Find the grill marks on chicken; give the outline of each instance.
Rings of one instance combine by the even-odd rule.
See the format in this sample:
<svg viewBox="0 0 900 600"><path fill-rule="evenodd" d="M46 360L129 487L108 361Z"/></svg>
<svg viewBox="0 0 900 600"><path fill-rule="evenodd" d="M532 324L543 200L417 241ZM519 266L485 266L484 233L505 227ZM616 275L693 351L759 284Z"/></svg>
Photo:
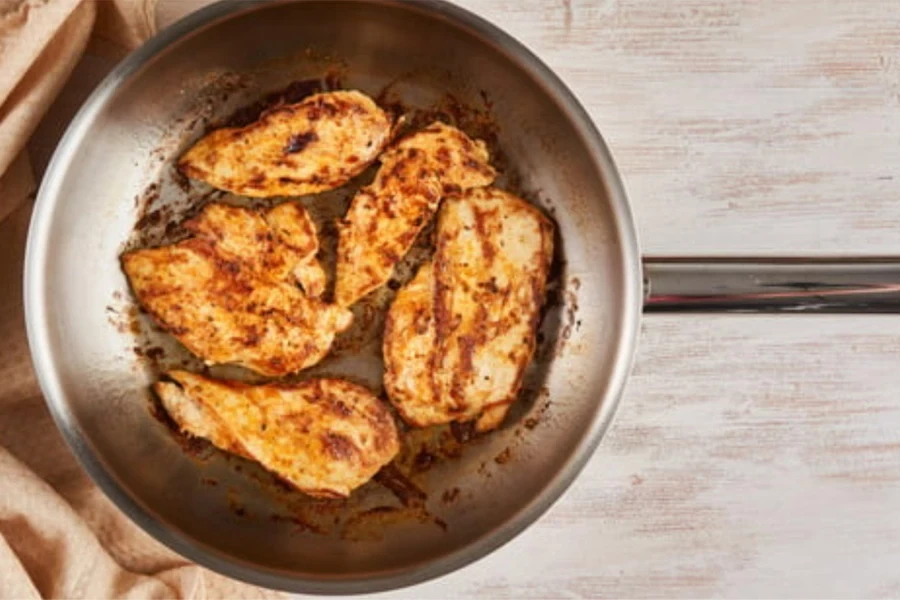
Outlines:
<svg viewBox="0 0 900 600"><path fill-rule="evenodd" d="M386 317L383 342L384 386L392 403L406 422L416 427L446 422L446 407L438 401L432 374L437 365L436 336L434 317L434 279L432 262L427 262L421 266L413 279L398 291Z"/></svg>
<svg viewBox="0 0 900 600"><path fill-rule="evenodd" d="M170 246L132 251L122 256L122 264L137 299L157 323L208 364L237 363L264 375L279 376L298 371L319 362L328 352L336 334L351 326L352 312L317 299L324 287L325 275L315 257L318 247L315 228L302 206L296 203L286 203L264 212L212 202L194 219L184 224L195 236ZM306 293L295 284L297 280L303 285Z"/></svg>
<svg viewBox="0 0 900 600"><path fill-rule="evenodd" d="M436 251L433 263L423 266L413 280L399 292L388 313L383 347L385 360L385 387L390 399L406 421L415 426L475 420L479 432L497 428L519 393L524 372L533 355L536 335L553 251L553 224L530 204L513 195L494 188L474 189L444 202L438 218Z"/></svg>
<svg viewBox="0 0 900 600"><path fill-rule="evenodd" d="M484 142L472 139L456 128L435 121L425 128L406 137L388 148L381 156L381 165L372 184L364 188L355 196L347 213L339 226L339 234L335 299L338 305L349 306L387 282L395 266L407 253L421 230L430 221L444 196L492 183L496 174L488 162L489 156Z"/></svg>
<svg viewBox="0 0 900 600"><path fill-rule="evenodd" d="M173 371L167 374L174 381L160 381L153 386L165 409L183 432L207 439L219 448L255 461L309 495L328 498L343 498L366 482L395 457L399 450L398 432L386 406L368 390L355 384L336 379L313 379L290 385L276 384L253 386L234 381L212 379L182 371Z"/></svg>
<svg viewBox="0 0 900 600"><path fill-rule="evenodd" d="M178 167L188 177L206 182L214 187L250 197L295 196L322 192L339 187L360 173L375 160L392 135L393 120L367 96L357 91L334 91L313 95L296 104L278 106L266 112L255 122L241 128L224 128L213 131L196 142L180 159Z"/></svg>

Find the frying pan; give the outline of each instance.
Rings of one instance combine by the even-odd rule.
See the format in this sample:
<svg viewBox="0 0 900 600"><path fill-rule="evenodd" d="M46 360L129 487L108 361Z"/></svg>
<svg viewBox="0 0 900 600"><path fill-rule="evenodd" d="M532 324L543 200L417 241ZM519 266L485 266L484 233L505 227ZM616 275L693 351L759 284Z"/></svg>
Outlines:
<svg viewBox="0 0 900 600"><path fill-rule="evenodd" d="M496 549L538 518L567 488L595 449L612 418L632 363L642 310L893 311L897 305L898 271L888 260L642 260L626 195L610 153L584 109L558 78L528 50L494 26L451 4L433 1L302 0L294 2L225 2L211 5L168 28L124 60L95 91L68 128L45 175L33 215L26 258L25 295L29 341L41 387L57 426L88 473L122 511L161 542L202 565L259 585L307 593L366 593L412 584L450 572ZM501 430L469 440L459 430L407 431L405 452L391 475L369 483L344 502L315 501L280 489L259 467L183 441L152 415L148 387L166 367L198 365L135 310L117 260L125 246L163 242L179 218L214 194L176 177L171 162L205 129L274 90L287 90L294 81L322 80L361 89L416 115L441 115L487 138L503 175L498 184L528 197L553 217L558 229L556 268L536 355L520 400ZM393 292L387 288L374 302L357 308L358 331L328 360L309 372L349 376L379 390L378 316ZM325 224L346 205L348 190L304 200ZM397 271L402 281L414 264Z"/></svg>

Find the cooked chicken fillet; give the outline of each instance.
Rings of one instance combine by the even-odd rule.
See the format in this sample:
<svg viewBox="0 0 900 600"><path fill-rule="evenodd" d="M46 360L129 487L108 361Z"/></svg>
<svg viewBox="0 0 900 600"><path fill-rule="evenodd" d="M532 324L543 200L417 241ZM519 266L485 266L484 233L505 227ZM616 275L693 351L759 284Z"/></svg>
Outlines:
<svg viewBox="0 0 900 600"><path fill-rule="evenodd" d="M390 139L393 125L391 118L367 96L357 91L336 91L312 95L297 104L278 106L266 112L255 122L241 128L224 128L213 131L202 138L183 155L178 164L179 169L190 178L201 180L217 188L250 197L292 196L316 193L339 187L363 171L378 155Z"/></svg>
<svg viewBox="0 0 900 600"><path fill-rule="evenodd" d="M386 317L383 341L384 385L390 400L407 423L420 426L446 422L446 406L436 400L433 371L437 364L434 312L434 286L433 267L431 262L422 265L412 280L398 291Z"/></svg>
<svg viewBox="0 0 900 600"><path fill-rule="evenodd" d="M268 227L276 235L274 245L289 249L288 255L296 260L292 273L308 296L316 298L321 297L326 285L326 274L317 257L319 250L318 232L307 211L298 202L284 202L268 210L263 216Z"/></svg>
<svg viewBox="0 0 900 600"><path fill-rule="evenodd" d="M337 304L347 307L387 282L397 262L403 258L424 226L429 222L437 209L442 196L474 187L489 185L495 178L495 172L488 162L488 153L484 142L473 140L454 127L436 122L390 146L381 157L381 165L372 184L364 188L355 196L345 217L339 225L339 235L335 299Z"/></svg>
<svg viewBox="0 0 900 600"><path fill-rule="evenodd" d="M358 385L338 379L313 379L290 385L276 384L253 386L234 381L216 380L178 370L167 374L174 382L162 381L153 385L165 409L183 432L207 439L219 448L255 461L309 495L320 497L341 498L366 482L395 457L399 450L398 435L395 424L386 406L368 390Z"/></svg>
<svg viewBox="0 0 900 600"><path fill-rule="evenodd" d="M385 387L389 397L407 423L418 426L477 419L476 428L481 432L498 427L519 392L525 368L532 358L553 250L553 224L528 202L495 188L473 189L444 203L438 217L436 250L433 262L422 267L413 280L399 292L387 315L384 343Z"/></svg>
<svg viewBox="0 0 900 600"><path fill-rule="evenodd" d="M315 297L324 286L324 275L315 258L315 229L302 207L295 203L283 204L263 214L250 209L212 203L185 226L196 236L172 245L129 252L122 256L122 265L137 299L158 324L171 333L192 352L210 364L237 363L265 375L277 376L301 370L318 362L327 354L336 335L352 323L352 313L346 309L325 303ZM294 283L295 276L310 293L305 293Z"/></svg>
<svg viewBox="0 0 900 600"><path fill-rule="evenodd" d="M308 213L298 201L287 201L264 212L215 202L206 205L198 216L186 222L184 227L199 237L204 238L215 244L217 253L232 260L237 260L258 274L270 279L287 280L292 274L302 286L308 296L319 297L324 290L326 283L325 273L317 258L319 247L317 230Z"/></svg>

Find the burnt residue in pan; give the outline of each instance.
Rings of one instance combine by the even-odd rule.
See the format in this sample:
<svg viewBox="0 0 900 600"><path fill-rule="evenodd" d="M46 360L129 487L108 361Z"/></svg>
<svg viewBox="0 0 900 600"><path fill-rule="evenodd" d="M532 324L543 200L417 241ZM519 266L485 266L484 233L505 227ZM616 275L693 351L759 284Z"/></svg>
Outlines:
<svg viewBox="0 0 900 600"><path fill-rule="evenodd" d="M395 464L390 464L380 470L373 479L392 492L403 505L407 507L423 507L428 496L400 471Z"/></svg>
<svg viewBox="0 0 900 600"><path fill-rule="evenodd" d="M207 127L207 131L224 127L243 127L256 121L265 112L282 105L299 103L310 96L319 93L337 90L344 88L342 70L338 68L327 69L322 77L297 80L292 82L280 89L271 92L259 100L239 108L224 118L211 121Z"/></svg>

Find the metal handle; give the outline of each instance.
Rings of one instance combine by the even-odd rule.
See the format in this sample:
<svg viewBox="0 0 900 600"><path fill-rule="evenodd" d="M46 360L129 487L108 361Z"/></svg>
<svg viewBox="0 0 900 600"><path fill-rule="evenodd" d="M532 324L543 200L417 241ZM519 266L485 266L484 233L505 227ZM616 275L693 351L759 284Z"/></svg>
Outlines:
<svg viewBox="0 0 900 600"><path fill-rule="evenodd" d="M645 312L798 312L821 313L900 313L900 258L825 259L775 258L644 258Z"/></svg>

